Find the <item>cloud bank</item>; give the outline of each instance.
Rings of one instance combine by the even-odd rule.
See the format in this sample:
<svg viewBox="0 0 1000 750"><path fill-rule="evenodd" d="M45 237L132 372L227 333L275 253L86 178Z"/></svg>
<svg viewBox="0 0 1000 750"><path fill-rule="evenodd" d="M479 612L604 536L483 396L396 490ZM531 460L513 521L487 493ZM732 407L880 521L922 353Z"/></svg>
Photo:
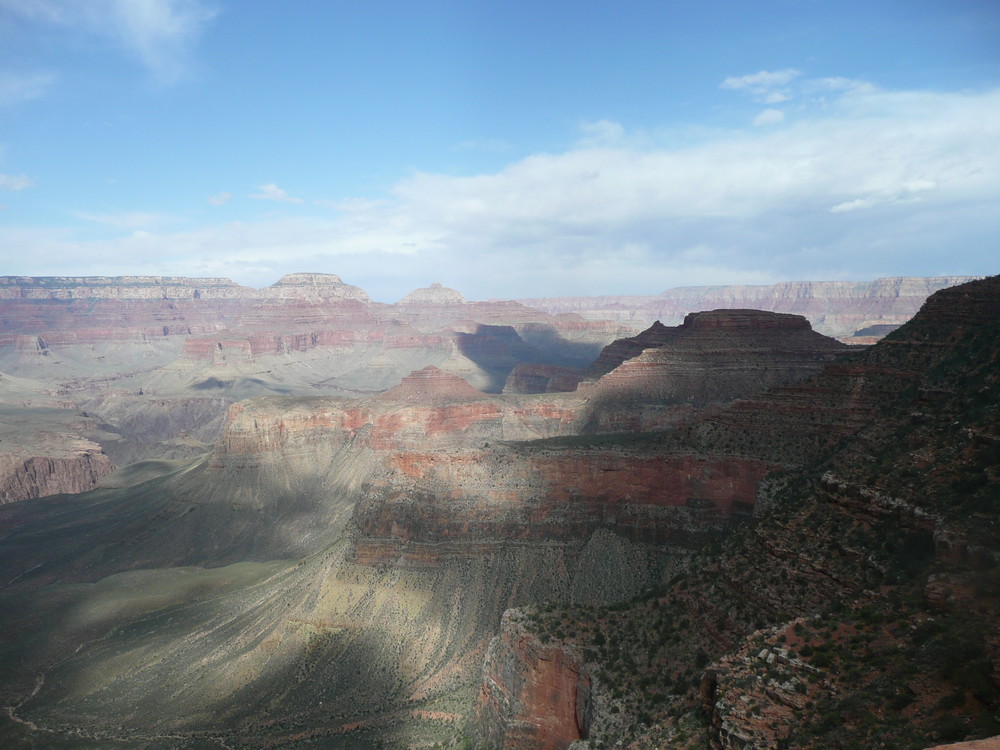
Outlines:
<svg viewBox="0 0 1000 750"><path fill-rule="evenodd" d="M68 230L0 229L0 242L46 262L10 270L19 273L81 273L77 258L87 258L86 272L229 276L242 283L267 285L287 271L330 271L368 289L376 298L394 301L413 288L439 279L474 298L656 292L675 285L721 283L766 283L788 279L860 279L886 275L978 274L996 272L996 238L1000 232L1000 90L973 92L884 91L870 83L836 79L807 80L790 70L729 79L728 88L767 98L773 86L786 86L795 105L746 128L707 134L698 143L677 147L648 136L633 138L625 125L608 120L583 125L575 144L563 152L534 154L512 162L497 172L472 176L418 173L396 182L386 200L317 201L311 196L293 197L273 183L259 186L253 197L289 204L294 215L261 214L256 220L162 232L146 231L100 241L83 241Z"/></svg>

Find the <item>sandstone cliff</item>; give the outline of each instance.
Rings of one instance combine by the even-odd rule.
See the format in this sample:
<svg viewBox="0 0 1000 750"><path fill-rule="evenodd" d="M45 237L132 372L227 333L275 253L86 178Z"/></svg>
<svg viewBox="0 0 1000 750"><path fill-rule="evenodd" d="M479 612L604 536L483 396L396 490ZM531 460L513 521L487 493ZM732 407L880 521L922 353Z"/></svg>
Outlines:
<svg viewBox="0 0 1000 750"><path fill-rule="evenodd" d="M556 643L543 644L536 634L523 626L523 616L518 610L505 612L500 628L500 633L491 643L484 661L484 678L479 697L478 711L482 717L482 740L486 745L535 750L561 750L575 741L590 736L591 679L586 670L582 654Z"/></svg>

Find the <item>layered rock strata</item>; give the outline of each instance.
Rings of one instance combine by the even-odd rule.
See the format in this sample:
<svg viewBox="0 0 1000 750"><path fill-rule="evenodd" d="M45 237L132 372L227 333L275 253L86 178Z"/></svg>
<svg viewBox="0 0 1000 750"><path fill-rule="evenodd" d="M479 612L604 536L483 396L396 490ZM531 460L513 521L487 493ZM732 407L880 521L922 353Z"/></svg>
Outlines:
<svg viewBox="0 0 1000 750"><path fill-rule="evenodd" d="M1000 482L996 410L1000 283L1000 276L936 293L913 321L850 361L830 365L813 378L743 401L673 434L682 444L785 463L792 471L767 478L758 488L759 518L737 531L715 555L695 557L685 571L645 598L619 608L558 613L531 622L527 636L561 631L571 651L592 653L584 667L615 685L610 699L616 716L629 716L612 734L587 740L649 750L663 746L721 748L927 746L935 739L971 739L995 734L1000 685L995 666L1000 656L994 630L1000 599L993 572L1000 556L995 497ZM517 726L535 724L550 708L542 701L509 703L508 713L481 708L479 730L488 747L501 748ZM518 685L531 682L535 661L526 654L504 672ZM502 696L514 693L498 683L497 670L486 664L483 689ZM578 725L567 718L558 731L573 733ZM601 712L591 712L591 727L601 725ZM949 667L957 657L965 668Z"/></svg>
<svg viewBox="0 0 1000 750"><path fill-rule="evenodd" d="M825 281L786 282L772 285L680 287L649 296L608 296L524 299L523 303L554 314L572 312L588 318L612 320L644 328L657 319L668 325L679 323L688 312L719 308L746 308L804 315L818 332L834 337L850 337L856 330L875 325L900 325L913 316L927 297L935 291L970 281L973 277L952 276L928 278L894 277L867 282Z"/></svg>
<svg viewBox="0 0 1000 750"><path fill-rule="evenodd" d="M212 456L129 488L0 508L2 581L0 695L19 731L108 743L253 747L304 744L417 746L445 742L473 705L482 705L481 732L493 744L557 746L617 726L602 742L635 741L640 749L712 739L706 732L683 740L667 711L688 705L699 672L754 632L875 587L909 554L925 559L927 530L911 546L893 536L919 485L921 510L943 518L941 545L931 537L930 551L974 560L985 543L973 527L991 528L987 492L996 478L990 459L997 347L967 320L989 321L989 295L966 289L941 303L958 314L900 331L856 361L838 363L813 379L721 409L666 434L579 435L585 394L486 395L439 368L422 368L382 395L359 398L261 398L231 406L223 436ZM501 611L542 601L607 606L575 616L552 644L530 622L507 619L498 636ZM918 469L908 491L878 485L887 472L856 473L892 448ZM683 565L675 559L748 517L763 498L769 514L721 548ZM814 486L771 473L819 458L831 460L822 501L807 501ZM937 619L963 599L938 578L930 592ZM968 495L930 501L979 463ZM974 389L946 375L965 356L980 380ZM948 462L932 437L939 428L961 438ZM951 515L980 503L979 518ZM477 680L486 652L490 684ZM856 524L854 502L872 506ZM788 433L780 431L782 410L792 416ZM810 426L809 399L822 405ZM875 417L894 414L891 431ZM632 599L658 580L664 587Z"/></svg>
<svg viewBox="0 0 1000 750"><path fill-rule="evenodd" d="M79 493L94 488L101 478L113 472L117 467L99 445L85 436L97 429L94 422L70 410L51 408L0 408L0 504L62 493Z"/></svg>
<svg viewBox="0 0 1000 750"><path fill-rule="evenodd" d="M591 715L591 679L580 653L557 643L542 643L536 634L522 626L520 612L512 609L504 614L499 634L491 643L484 659L484 677L478 700L477 710L481 718L482 740L487 746L527 750L562 750L575 741L589 737Z"/></svg>
<svg viewBox="0 0 1000 750"><path fill-rule="evenodd" d="M692 418L698 411L807 377L848 352L847 346L813 331L804 317L749 310L718 310L687 315L681 326L670 328L657 324L635 338L618 341L608 347L589 370L595 374L612 367L596 384L581 391L588 399L585 429L591 432L622 432L661 429Z"/></svg>

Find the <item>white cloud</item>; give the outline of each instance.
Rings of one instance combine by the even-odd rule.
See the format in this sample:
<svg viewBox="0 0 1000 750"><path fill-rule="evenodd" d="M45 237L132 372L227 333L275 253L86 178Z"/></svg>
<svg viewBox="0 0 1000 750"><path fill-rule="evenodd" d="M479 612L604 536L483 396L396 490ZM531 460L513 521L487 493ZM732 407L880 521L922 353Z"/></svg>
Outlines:
<svg viewBox="0 0 1000 750"><path fill-rule="evenodd" d="M782 85L801 75L800 71L791 68L778 71L760 71L754 74L726 78L721 85L724 88L736 89L766 87Z"/></svg>
<svg viewBox="0 0 1000 750"><path fill-rule="evenodd" d="M174 83L187 73L190 50L210 21L216 17L218 11L201 0L57 0L0 0L0 7L30 21L53 24L109 40L145 65L163 83Z"/></svg>
<svg viewBox="0 0 1000 750"><path fill-rule="evenodd" d="M811 92L823 91L844 92L851 92L861 94L875 93L880 89L869 82L863 80L840 77L825 77L827 78L809 79L802 84L804 89Z"/></svg>
<svg viewBox="0 0 1000 750"><path fill-rule="evenodd" d="M232 193L224 191L207 198L207 202L212 205L219 206L229 203L233 197Z"/></svg>
<svg viewBox="0 0 1000 750"><path fill-rule="evenodd" d="M904 182L893 188L884 188L864 198L859 198L837 204L830 209L830 213L843 213L870 208L881 205L889 205L919 201L923 199L918 193L936 189L937 185L933 180L923 179L917 179Z"/></svg>
<svg viewBox="0 0 1000 750"><path fill-rule="evenodd" d="M4 71L0 71L0 107L13 105L21 102L40 98L45 95L56 79L55 74L47 72L43 73L36 73L18 74Z"/></svg>
<svg viewBox="0 0 1000 750"><path fill-rule="evenodd" d="M788 101L792 98L792 94L787 85L802 75L800 71L793 69L786 69L777 71L760 71L754 74L740 76L728 77L720 84L720 88L746 91L759 100L769 104L773 104Z"/></svg>
<svg viewBox="0 0 1000 750"><path fill-rule="evenodd" d="M28 188L33 187L35 183L24 174L18 175L12 175L0 173L0 189L19 191Z"/></svg>
<svg viewBox="0 0 1000 750"><path fill-rule="evenodd" d="M258 186L258 193L252 194L251 197L257 199L288 203L300 204L304 202L302 198L294 197L289 194L274 183L269 183Z"/></svg>
<svg viewBox="0 0 1000 750"><path fill-rule="evenodd" d="M116 35L122 44L162 78L171 82L182 76L186 68L186 59L190 46L200 35L206 25L217 15L217 11L196 0L111 0L110 10L115 21Z"/></svg>
<svg viewBox="0 0 1000 750"><path fill-rule="evenodd" d="M613 138L578 144L563 153L539 154L510 163L501 170L469 177L419 173L398 182L388 200L344 200L329 204L336 212L320 217L271 217L257 222L210 225L191 230L151 233L156 223L117 218L124 234L119 240L81 241L66 229L61 233L0 228L0 246L27 250L8 264L8 273L99 273L103 271L229 276L244 283L270 284L284 272L307 269L335 272L388 301L431 281L427 269L448 267L450 282L471 298L547 296L574 293L652 293L676 285L738 281L758 283L781 280L996 272L995 237L1000 235L1000 90L956 93L881 90L871 87L828 88L820 106L801 105L792 121L773 122L769 128L719 132L688 146L657 144L649 133L637 139L621 125L596 127ZM282 201L299 200L273 183L260 186L257 198Z"/></svg>
<svg viewBox="0 0 1000 750"><path fill-rule="evenodd" d="M785 115L783 111L771 108L767 108L758 114L753 121L753 125L756 126L772 125L784 121Z"/></svg>
<svg viewBox="0 0 1000 750"><path fill-rule="evenodd" d="M720 86L727 89L747 89L753 91L772 88L784 85L801 75L800 71L793 69L786 69L778 71L760 71L754 74L740 76L726 77Z"/></svg>
<svg viewBox="0 0 1000 750"><path fill-rule="evenodd" d="M624 127L619 123L605 119L583 123L578 127L583 135L577 145L588 147L617 145L626 133Z"/></svg>

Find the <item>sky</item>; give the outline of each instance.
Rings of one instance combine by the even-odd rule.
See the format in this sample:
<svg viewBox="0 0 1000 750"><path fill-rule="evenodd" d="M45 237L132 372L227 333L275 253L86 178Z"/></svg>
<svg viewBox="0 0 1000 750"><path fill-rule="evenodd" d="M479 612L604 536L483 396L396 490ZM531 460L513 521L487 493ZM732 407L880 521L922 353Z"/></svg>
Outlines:
<svg viewBox="0 0 1000 750"><path fill-rule="evenodd" d="M0 0L0 275L105 275L220 276L260 288L291 272L334 272L380 301L394 302L413 289L438 281L474 299L657 293L678 286L812 280L863 280L889 276L987 275L1000 272L1000 5L996 0L659 0L442 1L277 0Z"/></svg>

